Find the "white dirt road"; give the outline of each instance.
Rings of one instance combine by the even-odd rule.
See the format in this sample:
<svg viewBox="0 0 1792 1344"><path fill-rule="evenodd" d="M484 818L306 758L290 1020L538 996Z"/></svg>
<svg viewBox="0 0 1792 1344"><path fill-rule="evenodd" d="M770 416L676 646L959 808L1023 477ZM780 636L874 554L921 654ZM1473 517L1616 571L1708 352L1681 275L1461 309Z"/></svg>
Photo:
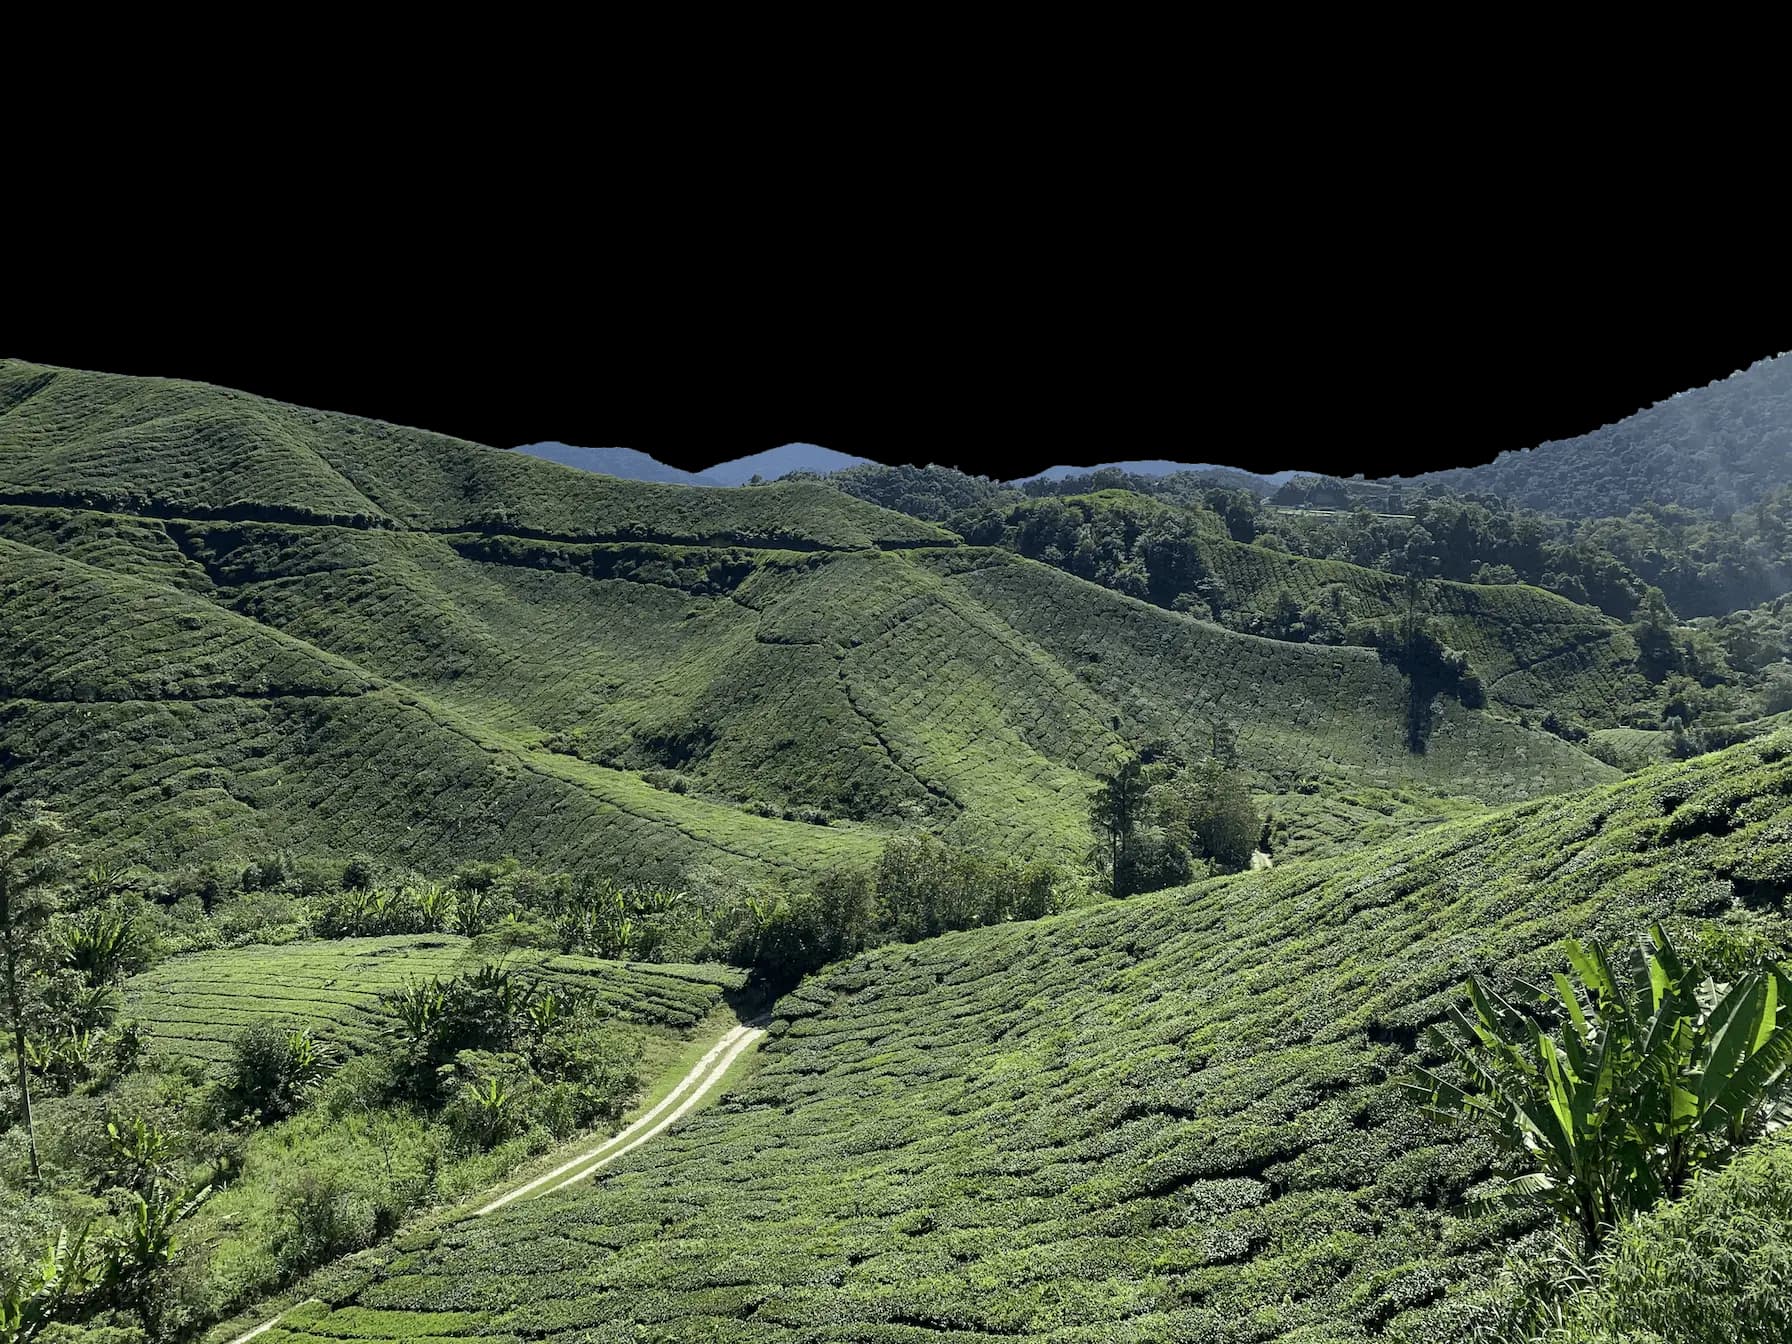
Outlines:
<svg viewBox="0 0 1792 1344"><path fill-rule="evenodd" d="M559 1191L587 1177L663 1132L691 1111L719 1083L733 1063L765 1035L764 1028L739 1025L726 1032L663 1099L615 1135L540 1176L505 1193L475 1211L474 1216L484 1216L520 1198ZM229 1344L247 1344L278 1324L284 1312L230 1341Z"/></svg>

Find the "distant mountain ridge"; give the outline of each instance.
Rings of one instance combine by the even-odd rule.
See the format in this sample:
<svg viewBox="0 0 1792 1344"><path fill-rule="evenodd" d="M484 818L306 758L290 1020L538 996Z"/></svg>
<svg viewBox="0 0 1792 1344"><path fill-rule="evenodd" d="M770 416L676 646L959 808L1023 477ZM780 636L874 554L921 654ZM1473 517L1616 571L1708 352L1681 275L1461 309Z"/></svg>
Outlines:
<svg viewBox="0 0 1792 1344"><path fill-rule="evenodd" d="M792 443L759 453L718 463L700 472L690 472L662 462L643 451L620 447L598 448L575 446L555 440L519 446L515 451L579 469L631 480L728 487L744 485L756 477L769 482L803 471L826 476L852 467L881 465L874 460L807 443ZM1260 473L1221 464L1192 463L1157 459L1112 461L1084 466L1062 464L1006 483L1018 486L1034 480L1058 481L1112 469L1140 476L1158 477L1184 473L1210 475L1234 485L1266 495L1301 473L1291 470Z"/></svg>
<svg viewBox="0 0 1792 1344"><path fill-rule="evenodd" d="M515 451L578 469L630 480L697 485L705 484L698 475L661 462L646 453L634 449L618 447L598 448L576 446L554 441L519 446Z"/></svg>
<svg viewBox="0 0 1792 1344"><path fill-rule="evenodd" d="M855 466L871 464L871 460L808 443L794 443L735 459L724 461L695 474L664 463L641 451L621 447L595 448L570 445L554 440L519 446L515 451L579 469L631 480L728 487L744 485L756 477L770 482L801 471L824 475Z"/></svg>
<svg viewBox="0 0 1792 1344"><path fill-rule="evenodd" d="M1688 389L1591 433L1502 453L1490 464L1374 480L1373 487L1384 493L1391 487L1494 493L1529 508L1567 518L1622 516L1645 504L1668 504L1729 515L1792 483L1792 354L1779 354L1700 388ZM769 482L800 471L826 475L874 461L811 444L795 443L717 464L699 473L686 472L629 448L580 448L551 442L522 446L518 452L626 479L717 486L741 486L756 476ZM1058 482L1110 469L1145 478L1191 473L1266 496L1302 477L1331 481L1324 473L1284 470L1265 473L1219 464L1138 458L1082 466L1062 464L1004 483L1018 487L1036 481Z"/></svg>

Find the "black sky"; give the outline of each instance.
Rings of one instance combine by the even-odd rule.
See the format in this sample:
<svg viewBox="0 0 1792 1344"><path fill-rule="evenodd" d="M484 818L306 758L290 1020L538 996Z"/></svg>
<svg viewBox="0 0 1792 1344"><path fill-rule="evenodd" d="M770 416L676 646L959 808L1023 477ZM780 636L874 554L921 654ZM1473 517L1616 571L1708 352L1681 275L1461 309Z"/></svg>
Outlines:
<svg viewBox="0 0 1792 1344"><path fill-rule="evenodd" d="M1589 431L1681 390L1703 384L1792 345L1792 317L1769 296L1711 287L1650 288L1647 281L1596 296L1559 283L1471 288L1418 275L1316 280L1310 275L1260 285L1151 291L1134 275L1076 287L934 283L753 292L594 284L485 304L468 295L432 304L330 301L295 287L234 302L215 293L136 307L136 316L72 312L0 314L0 353L52 364L204 380L300 404L366 415L505 447L550 438L588 446L629 446L690 469L797 440L891 462L939 462L1006 477L1058 464L1155 457L1371 476L1487 461L1498 452Z"/></svg>

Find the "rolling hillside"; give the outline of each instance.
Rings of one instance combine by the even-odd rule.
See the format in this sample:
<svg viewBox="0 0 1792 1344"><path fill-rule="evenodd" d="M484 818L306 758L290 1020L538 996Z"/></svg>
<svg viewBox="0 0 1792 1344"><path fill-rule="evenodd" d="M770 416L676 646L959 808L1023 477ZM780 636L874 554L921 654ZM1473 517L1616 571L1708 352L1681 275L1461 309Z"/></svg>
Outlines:
<svg viewBox="0 0 1792 1344"><path fill-rule="evenodd" d="M1540 976L1560 964L1555 942L1570 934L1623 938L1646 920L1713 916L1742 905L1779 914L1792 890L1792 738L1783 735L1568 797L1541 800L1336 860L1221 880L1045 919L875 950L810 980L778 1005L763 1068L721 1103L583 1189L409 1237L318 1285L325 1299L289 1313L266 1343L431 1337L876 1342L1018 1338L1046 1341L1438 1341L1462 1338L1475 1296L1530 1213L1463 1215L1460 1196L1491 1169L1483 1141L1433 1129L1395 1089L1423 1027L1457 999L1466 973Z"/></svg>
<svg viewBox="0 0 1792 1344"><path fill-rule="evenodd" d="M311 1028L320 1039L360 1050L392 1024L380 997L413 981L452 975L500 958L484 954L466 938L448 934L419 934L249 947L193 954L173 959L125 983L125 1007L156 1047L212 1063L228 1060L233 1036L248 1022L267 1017L287 1029ZM726 967L651 966L526 951L501 958L521 978L589 993L607 1009L629 1022L689 1029L722 1000L723 989L740 987L745 973Z"/></svg>
<svg viewBox="0 0 1792 1344"><path fill-rule="evenodd" d="M1153 599L1166 606L1182 593L1214 592L1221 619L1232 626L1253 618L1267 625L1284 595L1304 609L1325 602L1329 590L1338 599L1345 623L1396 616L1409 600L1402 576L1338 560L1317 559L1231 539L1216 514L1122 490L1018 502L969 525L972 537L1047 560L1074 573L1080 563L1099 575L1106 547L1119 545L1121 557L1141 568ZM1510 717L1530 711L1568 713L1597 726L1614 726L1648 689L1637 666L1638 648L1627 628L1598 610L1524 584L1473 584L1428 578L1418 586L1417 608L1449 647L1467 652L1491 702ZM1154 536L1185 539L1189 559L1180 562L1180 585L1163 583L1157 567L1174 574L1176 552L1164 563L1151 550ZM1084 531L1101 540L1086 559L1073 537Z"/></svg>
<svg viewBox="0 0 1792 1344"><path fill-rule="evenodd" d="M273 521L436 532L483 528L574 540L758 545L813 549L937 543L943 534L926 524L862 504L818 483L794 483L764 491L696 490L577 472L529 456L366 419L287 405L220 388L174 380L95 374L0 359L0 502L85 508L134 516Z"/></svg>
<svg viewBox="0 0 1792 1344"><path fill-rule="evenodd" d="M1445 794L1497 802L1604 780L1612 771L1553 737L1441 702L1426 753L1405 749L1403 679L1369 652L1258 640L1160 610L809 482L722 491L621 481L447 438L181 383L57 371L0 364L0 540L5 559L0 654L0 752L9 790L53 796L115 853L166 865L266 851L377 852L432 870L505 854L562 867L595 865L668 880L700 865L753 877L862 861L894 826L915 824L1024 855L1074 857L1086 847L1088 791L1135 739L1160 738L1201 755L1219 726L1235 733L1254 787L1293 820L1292 851L1447 814Z"/></svg>
<svg viewBox="0 0 1792 1344"><path fill-rule="evenodd" d="M1427 579L1421 586L1419 609L1436 624L1447 645L1468 652L1492 702L1512 711L1570 711L1594 723L1610 721L1644 692L1635 640L1623 625L1597 610L1533 586L1476 584ZM1277 596L1286 591L1304 605L1313 602L1327 585L1341 585L1355 599L1355 614L1364 617L1392 616L1402 609L1405 599L1401 577L1341 561L1312 559L1227 540L1203 542L1203 555L1236 606L1268 615Z"/></svg>

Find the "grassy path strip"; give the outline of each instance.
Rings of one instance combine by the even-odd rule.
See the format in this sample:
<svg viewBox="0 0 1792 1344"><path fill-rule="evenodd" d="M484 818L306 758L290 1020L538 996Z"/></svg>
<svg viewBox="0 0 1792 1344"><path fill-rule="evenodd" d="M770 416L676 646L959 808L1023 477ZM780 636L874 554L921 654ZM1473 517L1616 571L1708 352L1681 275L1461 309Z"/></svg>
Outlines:
<svg viewBox="0 0 1792 1344"><path fill-rule="evenodd" d="M764 1036L764 1028L740 1027L729 1033L711 1053L722 1051L719 1059L678 1107L650 1128L630 1140L605 1152L602 1147L593 1152L602 1154L597 1159L552 1187L550 1192L560 1190L586 1177L669 1127L695 1107L724 1076L737 1058ZM676 1098L699 1074L703 1067L701 1062L659 1106L656 1111ZM613 1144L653 1117L651 1112L612 1140ZM514 1194L478 1211L482 1214L512 1198ZM558 1170L565 1171L576 1162Z"/></svg>
<svg viewBox="0 0 1792 1344"><path fill-rule="evenodd" d="M475 1217L491 1213L514 1200L547 1187L550 1192L563 1189L659 1134L692 1110L721 1081L738 1058L765 1036L763 1027L736 1025L725 1032L662 1099L615 1135L544 1174L504 1194L473 1212ZM279 1324L286 1314L284 1310L254 1328L230 1340L227 1344L247 1344Z"/></svg>
<svg viewBox="0 0 1792 1344"><path fill-rule="evenodd" d="M483 1216L571 1172L577 1172L561 1185L577 1179L585 1173L578 1170L600 1158L606 1161L658 1132L687 1111L691 1103L706 1091L709 1084L724 1071L744 1042L749 1043L764 1034L760 1029L736 1026L724 1034L664 1098L632 1123L605 1141L476 1210L475 1216ZM662 1114L696 1085L695 1094L663 1121L655 1123Z"/></svg>
<svg viewBox="0 0 1792 1344"><path fill-rule="evenodd" d="M285 1313L281 1312L265 1322L232 1340L228 1344L245 1344L272 1329L283 1319ZM320 1299L312 1298L293 1306L302 1306Z"/></svg>

